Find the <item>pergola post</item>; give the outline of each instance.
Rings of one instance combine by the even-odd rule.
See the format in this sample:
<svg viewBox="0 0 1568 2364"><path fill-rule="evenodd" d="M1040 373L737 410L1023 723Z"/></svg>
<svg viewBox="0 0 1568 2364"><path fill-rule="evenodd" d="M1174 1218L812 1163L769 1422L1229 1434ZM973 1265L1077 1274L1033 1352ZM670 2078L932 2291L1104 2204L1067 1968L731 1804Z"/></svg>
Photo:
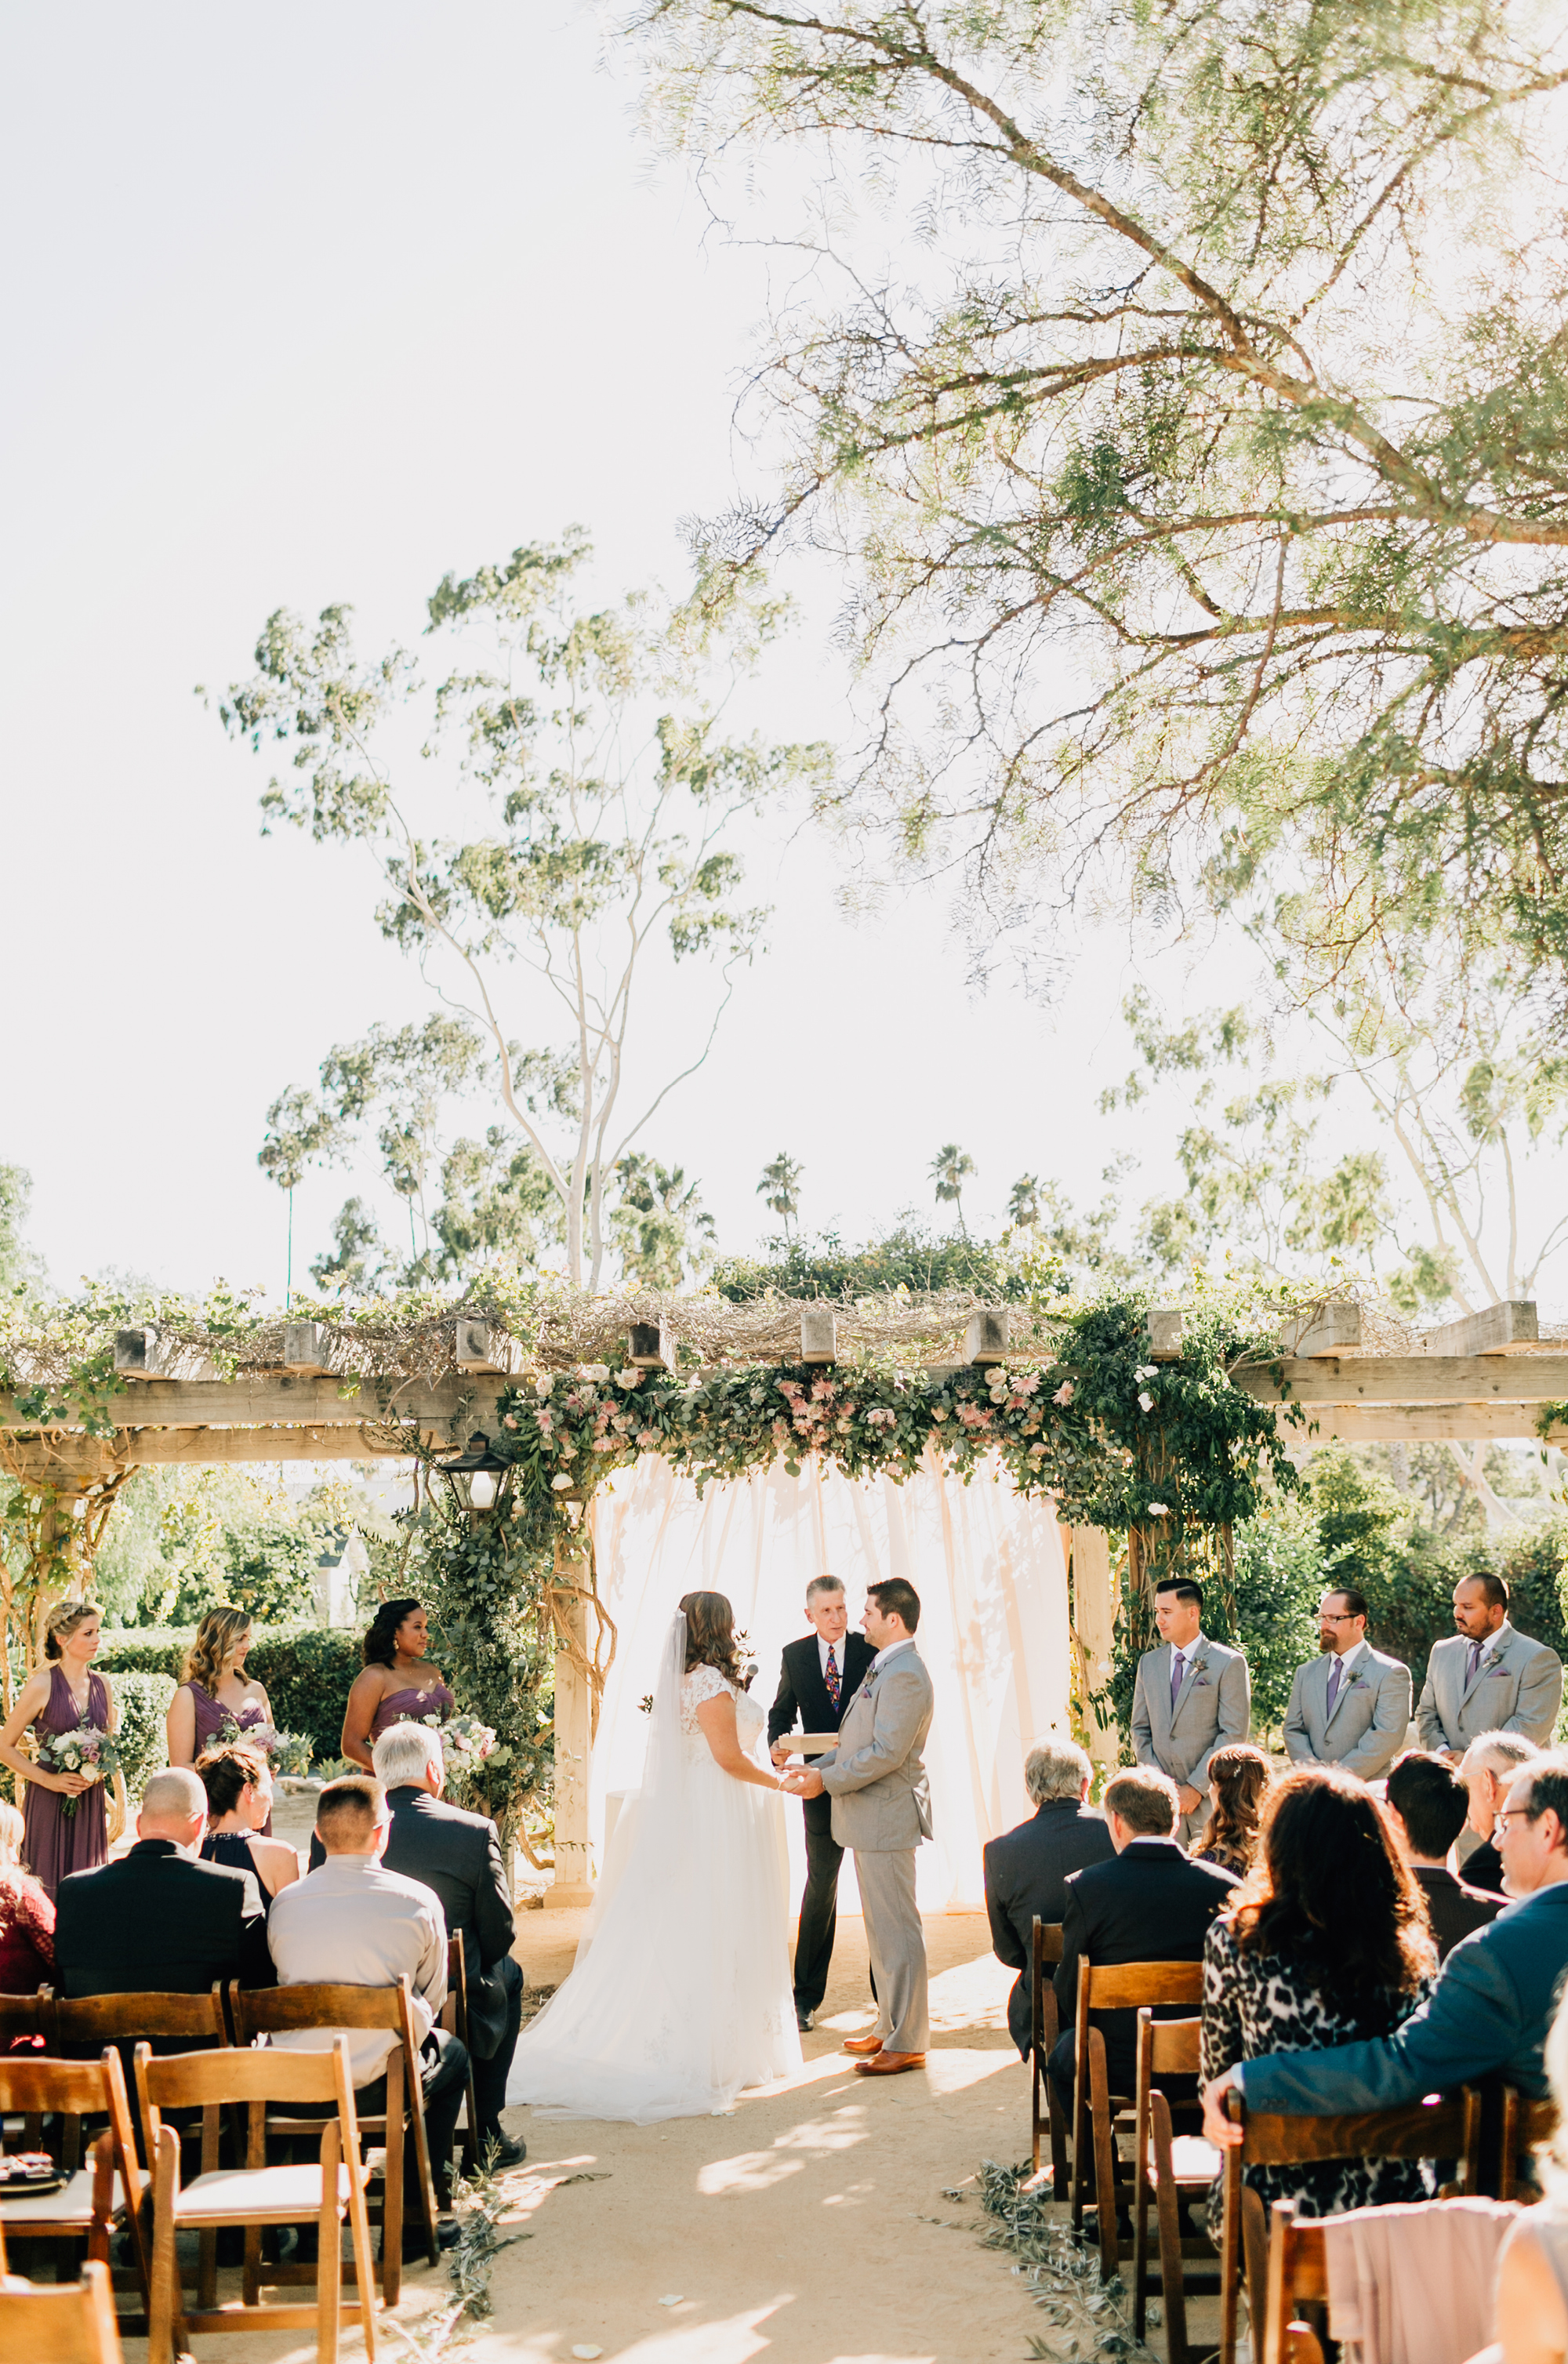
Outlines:
<svg viewBox="0 0 1568 2364"><path fill-rule="evenodd" d="M580 1530L558 1539L555 1549L557 1639L554 1664L554 1872L544 1897L545 1906L563 1909L588 1905L593 1898L589 1841L588 1806L593 1727L591 1684L588 1669L586 1591L591 1575L586 1535Z"/></svg>

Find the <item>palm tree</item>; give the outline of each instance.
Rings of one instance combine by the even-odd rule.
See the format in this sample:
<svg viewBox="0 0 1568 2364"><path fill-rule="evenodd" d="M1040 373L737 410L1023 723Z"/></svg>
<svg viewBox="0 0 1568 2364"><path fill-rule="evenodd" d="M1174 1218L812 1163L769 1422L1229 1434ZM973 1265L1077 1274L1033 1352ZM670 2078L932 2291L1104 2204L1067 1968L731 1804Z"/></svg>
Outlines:
<svg viewBox="0 0 1568 2364"><path fill-rule="evenodd" d="M1008 1202L1008 1220L1013 1228L1036 1228L1041 1221L1040 1188L1039 1177L1031 1174L1024 1174L1012 1186Z"/></svg>
<svg viewBox="0 0 1568 2364"><path fill-rule="evenodd" d="M804 1173L804 1165L782 1150L773 1161L764 1166L757 1189L758 1195L765 1194L765 1205L783 1219L787 1243L791 1220L799 1216L799 1184Z"/></svg>
<svg viewBox="0 0 1568 2364"><path fill-rule="evenodd" d="M962 1205L962 1189L964 1179L977 1172L974 1161L956 1144L951 1143L941 1147L929 1170L935 1185L935 1196L938 1202L955 1203L962 1235L967 1241L968 1235Z"/></svg>

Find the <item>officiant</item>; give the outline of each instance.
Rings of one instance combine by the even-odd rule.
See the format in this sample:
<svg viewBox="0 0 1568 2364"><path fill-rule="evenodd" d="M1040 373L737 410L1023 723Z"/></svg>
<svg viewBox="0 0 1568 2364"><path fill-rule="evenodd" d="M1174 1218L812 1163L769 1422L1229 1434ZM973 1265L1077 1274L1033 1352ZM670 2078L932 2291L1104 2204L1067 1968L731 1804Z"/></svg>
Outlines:
<svg viewBox="0 0 1568 2364"><path fill-rule="evenodd" d="M767 1733L774 1764L783 1766L793 1754L784 1735L795 1729L816 1734L837 1733L849 1705L868 1673L874 1653L862 1634L849 1633L849 1615L843 1583L833 1575L821 1575L807 1584L805 1612L814 1632L783 1649L780 1686L769 1716ZM800 2031L809 2032L824 1996L835 1943L839 1876L843 1852L831 1836L831 1797L824 1794L803 1801L807 1874L800 1912L793 1975L794 1998Z"/></svg>

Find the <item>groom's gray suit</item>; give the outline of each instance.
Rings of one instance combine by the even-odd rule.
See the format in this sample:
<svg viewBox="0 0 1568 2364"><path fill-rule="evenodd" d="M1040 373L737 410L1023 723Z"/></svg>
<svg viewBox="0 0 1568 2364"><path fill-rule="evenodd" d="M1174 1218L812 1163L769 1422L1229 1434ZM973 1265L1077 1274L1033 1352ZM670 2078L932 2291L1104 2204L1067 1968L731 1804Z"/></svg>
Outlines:
<svg viewBox="0 0 1568 2364"><path fill-rule="evenodd" d="M873 1669L843 1716L835 1750L814 1764L831 1800L832 1838L853 1852L879 2010L876 2032L888 2054L924 2054L929 2041L928 1975L922 1927L916 1901L915 1848L932 1834L928 1785L921 1754L934 1710L931 1680L912 1642L899 1645Z"/></svg>

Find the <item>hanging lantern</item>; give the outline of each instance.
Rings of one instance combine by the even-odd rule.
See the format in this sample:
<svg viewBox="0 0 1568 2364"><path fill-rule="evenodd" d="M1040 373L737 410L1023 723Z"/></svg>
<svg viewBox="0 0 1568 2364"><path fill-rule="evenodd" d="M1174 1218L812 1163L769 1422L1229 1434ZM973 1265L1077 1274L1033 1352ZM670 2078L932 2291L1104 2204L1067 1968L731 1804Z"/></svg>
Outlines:
<svg viewBox="0 0 1568 2364"><path fill-rule="evenodd" d="M439 1465L450 1484L459 1507L476 1521L495 1511L512 1466L493 1451L487 1435L478 1431L470 1436L468 1451Z"/></svg>

